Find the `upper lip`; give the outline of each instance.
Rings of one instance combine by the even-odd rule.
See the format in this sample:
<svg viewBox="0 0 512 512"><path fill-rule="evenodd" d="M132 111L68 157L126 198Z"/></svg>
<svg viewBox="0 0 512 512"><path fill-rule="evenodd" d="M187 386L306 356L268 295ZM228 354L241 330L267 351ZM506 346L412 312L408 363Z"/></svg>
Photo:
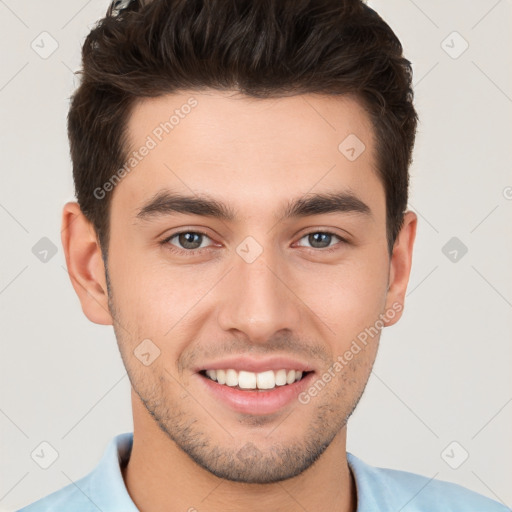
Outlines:
<svg viewBox="0 0 512 512"><path fill-rule="evenodd" d="M230 358L208 362L195 369L196 372L213 369L233 369L237 371L248 371L256 373L262 372L268 370L272 370L276 371L281 369L292 370L297 370L305 372L309 371L313 371L313 367L306 363L296 359L284 356L279 356L267 358L252 358L245 356L237 356Z"/></svg>

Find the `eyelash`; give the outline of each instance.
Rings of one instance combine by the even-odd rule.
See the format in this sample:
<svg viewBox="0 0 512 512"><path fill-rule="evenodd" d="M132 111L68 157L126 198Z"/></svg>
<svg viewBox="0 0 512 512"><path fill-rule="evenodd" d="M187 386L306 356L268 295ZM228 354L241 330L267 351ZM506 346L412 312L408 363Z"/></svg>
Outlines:
<svg viewBox="0 0 512 512"><path fill-rule="evenodd" d="M186 230L174 233L159 243L163 246L167 246L167 249L176 254L187 256L194 256L204 251L212 248L206 247L195 249L181 249L169 243L173 238L185 233L189 233L198 234L210 239L211 239L205 232L194 230ZM340 236L332 232L318 230L309 232L303 235L299 240L301 240L309 235L318 233L330 235L338 238L340 242L331 247L321 249L304 247L315 252L331 253L339 249L339 244L348 244L348 241Z"/></svg>

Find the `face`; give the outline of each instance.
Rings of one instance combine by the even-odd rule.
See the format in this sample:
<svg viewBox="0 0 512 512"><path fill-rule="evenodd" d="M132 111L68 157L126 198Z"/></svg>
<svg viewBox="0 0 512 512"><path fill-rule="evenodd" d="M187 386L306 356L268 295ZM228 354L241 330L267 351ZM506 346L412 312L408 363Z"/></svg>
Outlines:
<svg viewBox="0 0 512 512"><path fill-rule="evenodd" d="M400 311L388 289L392 273L387 246L384 189L375 169L374 141L369 120L354 98L310 95L258 100L226 92L191 91L142 101L135 106L127 126L132 150L151 147L117 185L112 195L108 268L109 304L119 348L135 394L162 431L200 466L219 477L235 481L269 483L296 476L311 466L338 436L345 434L345 424L363 392L375 359L381 327L397 320ZM175 109L179 111L167 133L161 126ZM269 372L279 381L273 389L259 390L274 383ZM289 370L303 370L302 379L295 375ZM282 384L283 374L294 383ZM218 383L226 377L231 385Z"/></svg>

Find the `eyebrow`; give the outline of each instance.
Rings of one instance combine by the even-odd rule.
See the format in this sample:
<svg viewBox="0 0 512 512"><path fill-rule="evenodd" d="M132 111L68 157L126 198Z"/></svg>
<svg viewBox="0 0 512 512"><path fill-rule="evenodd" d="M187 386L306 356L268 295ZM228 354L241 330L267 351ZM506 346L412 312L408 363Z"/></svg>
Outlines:
<svg viewBox="0 0 512 512"><path fill-rule="evenodd" d="M193 196L185 195L164 190L159 192L140 208L136 216L137 220L146 221L163 216L175 214L189 214L215 218L225 221L234 222L237 216L236 211L231 207L215 199L203 194L198 194ZM279 221L290 219L330 213L356 213L371 217L372 215L370 207L350 191L343 192L310 194L291 200L287 203L281 215L276 217Z"/></svg>

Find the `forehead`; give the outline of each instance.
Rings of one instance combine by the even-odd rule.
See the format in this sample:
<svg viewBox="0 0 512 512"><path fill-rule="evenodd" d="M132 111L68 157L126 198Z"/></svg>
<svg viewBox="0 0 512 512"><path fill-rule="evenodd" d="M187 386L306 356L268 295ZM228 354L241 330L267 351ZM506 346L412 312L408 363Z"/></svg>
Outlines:
<svg viewBox="0 0 512 512"><path fill-rule="evenodd" d="M383 198L383 189L375 171L373 130L369 118L356 99L348 96L302 95L264 99L251 98L231 91L206 91L186 91L154 98L143 99L134 105L127 124L128 158L138 151L138 159L131 158L133 166L116 188L113 200L120 201L136 215L136 205L165 188L190 193L203 192L234 205L254 205L254 198L278 200L304 193L344 189L360 192L368 200Z"/></svg>

